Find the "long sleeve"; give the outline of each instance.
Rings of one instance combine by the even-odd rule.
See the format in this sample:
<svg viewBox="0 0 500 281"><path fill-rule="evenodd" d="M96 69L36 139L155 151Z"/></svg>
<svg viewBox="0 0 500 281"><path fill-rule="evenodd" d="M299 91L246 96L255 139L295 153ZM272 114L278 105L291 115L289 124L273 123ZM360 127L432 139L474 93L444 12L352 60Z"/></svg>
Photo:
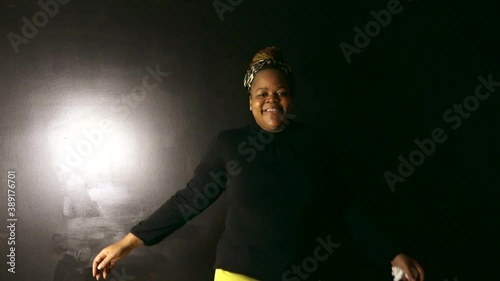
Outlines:
<svg viewBox="0 0 500 281"><path fill-rule="evenodd" d="M210 144L206 153L196 168L192 177L184 188L178 191L164 203L152 214L147 219L140 222L132 228L130 232L141 239L147 247L158 243L200 213L214 202L225 189L225 185L227 181L227 173L224 166L223 154L224 150L224 146L221 139L221 133Z"/></svg>

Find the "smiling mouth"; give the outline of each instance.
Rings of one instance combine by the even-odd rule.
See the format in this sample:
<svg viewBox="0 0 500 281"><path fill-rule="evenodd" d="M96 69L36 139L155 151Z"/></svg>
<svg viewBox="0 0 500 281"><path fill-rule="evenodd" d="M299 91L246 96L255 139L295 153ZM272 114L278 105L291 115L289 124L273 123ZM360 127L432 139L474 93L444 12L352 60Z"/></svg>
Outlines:
<svg viewBox="0 0 500 281"><path fill-rule="evenodd" d="M278 113L281 114L283 113L283 109L279 108L269 108L265 110L263 110L263 113L278 114Z"/></svg>

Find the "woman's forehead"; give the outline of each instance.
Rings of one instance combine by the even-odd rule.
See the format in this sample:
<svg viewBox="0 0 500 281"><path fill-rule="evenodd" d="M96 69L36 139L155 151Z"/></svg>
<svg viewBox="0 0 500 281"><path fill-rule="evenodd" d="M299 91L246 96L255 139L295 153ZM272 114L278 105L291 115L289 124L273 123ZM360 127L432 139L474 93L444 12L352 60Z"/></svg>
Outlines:
<svg viewBox="0 0 500 281"><path fill-rule="evenodd" d="M286 77L282 71L274 69L264 69L266 70L259 71L256 75L252 83L252 87L254 87L258 85L262 85L262 87L269 87L266 85L271 85L276 87L278 85L283 87L287 87L287 82Z"/></svg>

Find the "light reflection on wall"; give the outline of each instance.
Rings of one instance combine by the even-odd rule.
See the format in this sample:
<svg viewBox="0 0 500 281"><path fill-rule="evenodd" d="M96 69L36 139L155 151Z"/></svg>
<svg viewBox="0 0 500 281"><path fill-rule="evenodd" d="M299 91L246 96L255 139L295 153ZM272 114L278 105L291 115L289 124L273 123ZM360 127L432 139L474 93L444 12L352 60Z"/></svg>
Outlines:
<svg viewBox="0 0 500 281"><path fill-rule="evenodd" d="M127 126L128 124L124 122L119 122L108 117L106 118L87 113L88 114L76 114L77 117L64 120L57 120L57 125L53 126L49 138L52 154L53 163L58 174L59 181L69 182L75 179L66 179L67 176L76 173L85 177L102 179L111 177L111 175L116 173L127 174L130 170L134 162L136 149L136 141L135 132Z"/></svg>
<svg viewBox="0 0 500 281"><path fill-rule="evenodd" d="M90 264L91 253L125 235L124 224L137 221L137 216L144 216L140 213L123 211L124 204L130 204L131 199L127 191L128 186L123 186L118 179L135 171L137 144L136 132L132 128L131 120L123 119L118 119L114 116L105 116L110 111L100 110L101 105L91 106L64 105L64 112L52 121L48 136L54 171L59 181L63 194L62 220L53 234L52 248L62 255L61 263L65 259L71 258L79 266L73 270L78 273L83 272Z"/></svg>

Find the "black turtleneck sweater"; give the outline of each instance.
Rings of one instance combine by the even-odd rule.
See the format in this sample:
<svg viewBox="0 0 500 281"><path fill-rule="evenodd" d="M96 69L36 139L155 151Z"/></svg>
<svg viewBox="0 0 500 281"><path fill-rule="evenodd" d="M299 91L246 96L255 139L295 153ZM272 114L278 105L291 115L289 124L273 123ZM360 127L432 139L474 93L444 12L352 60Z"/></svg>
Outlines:
<svg viewBox="0 0 500 281"><path fill-rule="evenodd" d="M262 281L281 280L298 280L283 276L294 265L308 244L317 242L314 225L317 221L318 213L327 209L332 211L332 221L339 218L338 214L343 210L348 221L355 221L353 231L362 232L369 228L357 227L361 220L357 210L343 191L336 183L328 164L333 157L319 129L288 119L286 127L281 132L273 133L265 131L253 120L248 126L222 131L210 144L208 150L194 171L194 175L183 189L178 191L147 219L140 222L131 229L131 233L140 238L146 246L154 245L179 228L214 202L222 192L227 192L228 206L224 230L217 246L216 261L214 267L245 275ZM395 247L379 251L389 262L398 251ZM325 243L334 243L323 237Z"/></svg>

